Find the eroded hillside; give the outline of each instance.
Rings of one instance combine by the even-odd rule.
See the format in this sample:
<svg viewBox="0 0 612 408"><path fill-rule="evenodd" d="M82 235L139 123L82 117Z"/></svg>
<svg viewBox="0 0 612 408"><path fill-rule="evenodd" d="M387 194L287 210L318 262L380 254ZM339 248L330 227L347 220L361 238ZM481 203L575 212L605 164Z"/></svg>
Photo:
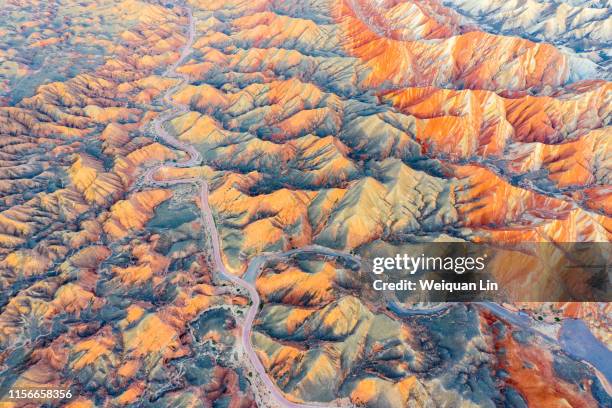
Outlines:
<svg viewBox="0 0 612 408"><path fill-rule="evenodd" d="M173 96L177 102L190 104L192 110L173 120L170 126L179 139L196 146L212 170L211 203L217 213L227 264L240 273L248 257L261 251L286 249L311 243L349 250L377 240L394 241L405 235L449 235L466 240L609 241L611 224L609 202L611 84L574 70L574 56L547 44L493 33L466 23L461 15L434 2L381 2L353 1L296 3L259 1L250 3L193 3L198 13L200 35L194 46L197 51L179 70L189 75L193 83Z"/></svg>
<svg viewBox="0 0 612 408"><path fill-rule="evenodd" d="M487 243L540 242L609 242L612 235L611 136L612 86L609 80L610 9L597 2L538 0L521 9L519 2L324 0L192 0L186 1L7 1L0 31L0 393L12 387L44 386L69 387L79 396L67 406L274 406L308 402L388 408L408 406L556 406L593 407L610 405L609 378L561 350L556 341L493 308L462 303L418 316L389 308L369 287L371 277L330 252L277 258L263 265L260 276L249 276L260 255L312 248L365 257L377 251L397 251L407 242L462 241ZM609 349L609 307L605 304L526 304L519 305L533 316L580 317ZM520 261L502 278L530 280L539 271L524 272ZM236 280L223 279L226 267Z"/></svg>
<svg viewBox="0 0 612 408"><path fill-rule="evenodd" d="M121 2L20 2L8 5L7 35L2 38L15 47L5 50L16 59L29 56L33 37L47 42L45 49L33 57L46 59L40 73L45 83L17 103L0 107L1 159L0 260L0 354L2 395L10 388L29 387L71 388L75 396L69 406L128 405L143 401L169 406L173 399L223 401L245 407L255 404L253 395L244 383L245 375L231 353L239 333L233 314L215 307L242 307L248 301L239 294L214 288L195 186L181 186L162 188L143 184L144 169L167 160L181 160L186 154L156 141L147 124L164 108L156 98L178 81L162 75L169 64L177 60L185 39L188 19L184 7L128 0ZM9 75L3 77L13 93L28 92L22 81L36 80L34 73L26 70L21 78ZM97 64L87 63L88 51L79 44L95 47L101 59ZM200 372L185 383L184 373ZM181 386L181 396L167 393ZM46 63L59 70L46 70Z"/></svg>

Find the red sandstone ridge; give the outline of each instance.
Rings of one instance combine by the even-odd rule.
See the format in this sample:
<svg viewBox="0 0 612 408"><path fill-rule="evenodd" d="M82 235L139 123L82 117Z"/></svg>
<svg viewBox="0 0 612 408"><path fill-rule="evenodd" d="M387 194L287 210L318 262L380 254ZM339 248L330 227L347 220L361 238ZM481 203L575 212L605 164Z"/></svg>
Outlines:
<svg viewBox="0 0 612 408"><path fill-rule="evenodd" d="M369 88L419 86L456 86L474 89L505 90L517 90L550 86L555 87L566 83L570 75L569 58L548 43L539 44L519 38L494 35L479 31L472 31L461 34L449 33L431 41L397 38L387 25L387 20L378 17L375 11L378 7L370 6L368 0L343 0L338 7L336 19L342 30L342 44L350 54L362 59L370 71L362 85ZM392 2L383 2L383 8L392 6ZM372 10L374 18L369 15Z"/></svg>

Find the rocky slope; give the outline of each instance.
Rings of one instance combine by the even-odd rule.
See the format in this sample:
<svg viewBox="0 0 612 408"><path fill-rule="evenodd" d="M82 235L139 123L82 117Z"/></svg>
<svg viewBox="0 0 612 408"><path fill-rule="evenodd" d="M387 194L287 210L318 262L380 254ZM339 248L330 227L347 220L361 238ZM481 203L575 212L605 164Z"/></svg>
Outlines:
<svg viewBox="0 0 612 408"><path fill-rule="evenodd" d="M167 160L181 160L184 153L164 146L147 133L147 125L163 108L155 98L177 81L160 75L176 59L185 40L186 13L184 8L130 0L119 2L16 2L8 4L2 24L10 30L1 49L13 58L33 58L22 62L29 67L21 78L9 75L1 77L13 98L30 91L23 81L46 82L25 98L0 106L0 190L0 393L4 401L8 388L38 387L69 388L77 398L63 403L77 408L104 405L120 406L144 403L162 406L188 404L197 401L246 407L254 405L254 396L244 382L246 374L231 354L240 329L229 309L243 307L247 300L237 294L221 293L214 286L194 187L152 188L141 183L144 169ZM39 73L31 72L41 58L59 70L41 69ZM88 47L93 47L103 59L95 63L88 62ZM33 38L45 42L44 51L27 51L38 47Z"/></svg>
<svg viewBox="0 0 612 408"><path fill-rule="evenodd" d="M142 182L147 168L185 158L185 152L168 146L149 128L152 120L169 107L160 97L179 82L165 74L186 42L187 6L196 20L194 50L176 70L190 80L176 89L169 102L189 106L163 126L179 140L196 147L202 158L201 167L165 167L154 176L156 181L205 178L227 268L240 276L255 256L314 244L367 256L377 251L394 251L413 241L540 242L609 242L612 235L611 136L612 85L608 81L609 11L601 1L534 1L523 6L516 2L353 0L191 0L181 3L136 0L114 1L7 1L0 30L0 394L10 387L39 385L70 387L80 396L70 406L255 406L266 401L242 357L241 333L248 301L243 292L215 280L197 185L152 185ZM368 289L369 277L334 258L313 256L269 263L255 283L262 300L251 339L268 375L289 401L331 403L339 398L370 407L437 406L608 406L611 400L601 374L559 349L554 342L478 304L458 304L435 315L407 317L392 311ZM552 307L557 318L582 317L609 348L607 305L527 304L517 305L535 316ZM529 282L539 270L520 271L521 263L511 261L505 278Z"/></svg>
<svg viewBox="0 0 612 408"><path fill-rule="evenodd" d="M261 360L280 388L297 400L330 401L339 396L362 406L382 407L429 406L468 406L492 407L504 404L511 406L604 406L608 401L599 379L550 345L550 341L534 332L505 321L479 305L458 303L433 315L400 317L380 303L380 294L369 289L368 278L348 268L336 260L304 256L269 264L256 284L265 303L260 313L253 340L259 351Z"/></svg>
<svg viewBox="0 0 612 408"><path fill-rule="evenodd" d="M245 270L249 259L264 251L280 251L312 244L369 254L377 248L400 248L404 239L453 239L486 242L537 242L610 241L610 235L610 87L600 61L546 40L493 29L438 2L354 1L330 2L194 2L202 32L195 46L200 52L180 69L193 83L175 96L177 102L190 104L191 111L171 122L177 138L196 145L208 167L200 170L211 182L210 202L217 216L226 262L237 274ZM425 369L410 366L411 359L421 362L437 358L419 354L419 342L402 333L414 324L382 309L379 302L363 300L363 285L356 289L347 274L334 264L321 266L288 265L263 275L256 283L264 304L253 339L266 369L289 398L299 401L330 401L341 396L369 406L436 406L435 395L444 395L458 405L555 405L571 399L571 406L595 406L608 403L600 381L591 374L583 380L597 385L586 393L567 383L557 366L569 363L544 342L529 349L515 342L524 330L471 305L431 319L441 332L453 331L441 321L463 312L475 317L473 334L456 342L465 346L481 342L486 357L471 355L469 362L443 358ZM399 351L379 365L368 347L386 350L398 343ZM435 370L465 373L466 390ZM434 336L430 325L419 332L424 342ZM475 377L486 378L490 386L471 384ZM435 340L428 350L446 349ZM386 331L388 338L372 339ZM497 377L499 368L509 377ZM602 41L591 46L602 49Z"/></svg>
<svg viewBox="0 0 612 408"><path fill-rule="evenodd" d="M578 81L569 55L551 45L482 31L478 26L464 24L458 13L435 2L317 2L296 4L263 2L198 5L201 35L195 45L199 52L179 70L191 76L194 84L175 95L175 101L190 104L191 110L170 124L178 138L197 146L207 164L215 169L210 203L218 214L227 261L237 272L245 269L244 259L262 250L277 250L312 243L350 250L377 239L389 240L404 234L448 234L468 240L608 241L610 237L609 188L610 149L609 134L611 88L608 82L597 79ZM421 27L408 33L403 27Z"/></svg>
<svg viewBox="0 0 612 408"><path fill-rule="evenodd" d="M594 70L601 69L606 77L610 78L610 58L612 51L609 44L612 33L612 9L607 1L595 1L535 0L524 3L516 1L492 1L482 2L470 0L460 0L458 1L445 1L444 5L454 10L465 17L473 20L490 31L527 38L537 42L546 42L571 50L582 58L588 59L594 63L589 64L585 60L580 61L580 68L585 74L594 75Z"/></svg>

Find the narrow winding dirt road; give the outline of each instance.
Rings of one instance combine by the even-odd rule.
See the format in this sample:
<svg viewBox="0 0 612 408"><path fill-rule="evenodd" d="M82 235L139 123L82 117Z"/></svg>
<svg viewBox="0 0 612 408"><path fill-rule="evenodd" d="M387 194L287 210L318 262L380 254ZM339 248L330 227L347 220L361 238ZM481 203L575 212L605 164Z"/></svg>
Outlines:
<svg viewBox="0 0 612 408"><path fill-rule="evenodd" d="M167 179L160 181L154 179L155 174L163 168L171 167L184 168L196 166L201 163L201 155L192 145L179 141L164 128L164 124L176 117L189 111L189 106L177 104L172 98L175 93L189 83L189 76L175 71L191 53L196 33L195 20L192 9L187 6L188 20L188 38L181 52L179 59L166 70L163 75L170 78L175 78L180 81L164 93L162 100L168 109L151 121L149 131L154 134L161 140L168 145L187 154L186 160L179 162L165 162L147 170L143 177L143 185L200 184L201 215L204 226L210 237L213 253L214 267L220 278L231 282L247 291L252 303L244 320L241 341L242 346L245 351L251 365L259 377L260 383L266 387L270 396L280 407L295 408L319 408L332 406L332 404L309 404L295 403L286 399L283 393L270 378L257 355L251 342L252 326L260 305L260 298L254 284L228 272L222 259L219 236L209 203L209 187L207 181L203 178L191 178ZM278 258L289 256L298 251L290 251L282 254L266 254L256 258L250 263L262 263L265 257ZM327 249L313 247L300 250L305 252L319 250L326 255L351 256ZM346 401L339 400L336 406L346 406Z"/></svg>

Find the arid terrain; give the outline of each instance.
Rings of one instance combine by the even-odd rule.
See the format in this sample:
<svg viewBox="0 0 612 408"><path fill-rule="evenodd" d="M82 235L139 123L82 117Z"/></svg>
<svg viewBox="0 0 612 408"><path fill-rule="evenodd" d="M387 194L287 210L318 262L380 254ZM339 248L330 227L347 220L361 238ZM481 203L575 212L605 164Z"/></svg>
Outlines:
<svg viewBox="0 0 612 408"><path fill-rule="evenodd" d="M449 241L488 245L598 243L609 256L612 233L612 84L611 80L612 7L600 0L413 0L0 0L0 406L133 407L479 407L611 407L612 310L608 302L451 303L424 310L386 300L373 290L366 261L377 254L397 253L410 245ZM562 293L554 274L557 259L512 251L494 261L499 282L519 283L533 293ZM41 402L7 400L9 389L70 388L72 399Z"/></svg>

